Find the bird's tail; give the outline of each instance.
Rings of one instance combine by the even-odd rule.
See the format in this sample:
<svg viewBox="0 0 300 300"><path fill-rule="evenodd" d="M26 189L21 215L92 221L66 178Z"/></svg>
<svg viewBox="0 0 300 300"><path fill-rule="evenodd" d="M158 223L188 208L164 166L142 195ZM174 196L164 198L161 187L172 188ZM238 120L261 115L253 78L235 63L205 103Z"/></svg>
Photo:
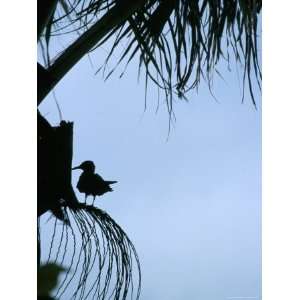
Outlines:
<svg viewBox="0 0 300 300"><path fill-rule="evenodd" d="M110 184L114 184L118 182L116 181L106 181L106 183L110 185Z"/></svg>

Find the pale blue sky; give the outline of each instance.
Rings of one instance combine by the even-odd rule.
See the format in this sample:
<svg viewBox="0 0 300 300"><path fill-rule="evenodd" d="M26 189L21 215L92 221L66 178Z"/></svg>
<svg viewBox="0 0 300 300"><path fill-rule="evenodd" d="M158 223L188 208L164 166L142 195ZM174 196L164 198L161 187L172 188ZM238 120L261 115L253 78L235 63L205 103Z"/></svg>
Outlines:
<svg viewBox="0 0 300 300"><path fill-rule="evenodd" d="M168 118L163 102L156 115L157 93L155 86L148 90L148 109L144 113L144 86L142 81L137 85L137 64L133 63L121 81L117 74L104 83L100 75L94 76L94 70L86 57L62 80L55 90L64 119L74 122L74 166L85 160L93 160L99 173L107 180L118 180L113 193L109 193L95 201L98 206L108 212L123 228L136 246L142 266L142 300L154 299L165 300L216 300L234 297L255 297L260 300L261 288L260 260L261 174L261 127L260 94L256 91L258 110L253 109L249 96L243 105L236 73L226 73L226 83L216 77L214 89L219 104L209 94L204 82L198 93L194 91L189 93L189 103L177 100L174 108L177 120L167 142ZM51 94L41 106L41 110L52 124L59 124L59 116ZM92 55L92 61L96 67L102 62L100 53ZM76 172L73 179L75 187L80 172ZM79 199L84 199L83 194L78 194Z"/></svg>

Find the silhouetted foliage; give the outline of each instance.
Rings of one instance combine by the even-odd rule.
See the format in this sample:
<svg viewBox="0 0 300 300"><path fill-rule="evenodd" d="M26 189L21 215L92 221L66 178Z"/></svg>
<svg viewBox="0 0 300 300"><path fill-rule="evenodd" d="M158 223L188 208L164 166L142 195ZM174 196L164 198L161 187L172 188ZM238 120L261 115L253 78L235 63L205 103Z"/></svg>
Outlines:
<svg viewBox="0 0 300 300"><path fill-rule="evenodd" d="M107 213L100 209L90 205L78 203L72 207L64 207L70 225L64 224L60 226L56 217L51 223L53 231L47 261L67 267L54 297L58 299L64 295L71 295L69 299L125 299L130 293L132 298L135 292L138 299L140 292L140 266L137 254L133 244L122 229ZM133 275L134 267L138 273L138 283L136 292L134 291L133 280Z"/></svg>
<svg viewBox="0 0 300 300"><path fill-rule="evenodd" d="M51 297L51 293L56 286L58 285L59 277L60 273L65 270L63 267L54 263L47 263L49 264L44 264L39 267L37 277L37 292L38 300L53 299L55 299Z"/></svg>
<svg viewBox="0 0 300 300"><path fill-rule="evenodd" d="M261 79L261 74L258 56L257 39L258 14L261 10L261 0L170 0L166 1L152 0L133 0L129 1L119 0L74 0L68 1L60 0L40 41L43 47L45 60L50 73L58 82L83 55L101 46L109 39L114 38L113 44L104 64L103 71L107 70L108 63L119 46L123 49L123 53L117 61L117 65L126 59L125 66L138 54L140 60L139 67L145 71L147 88L149 79L164 91L166 103L171 114L172 110L172 97L173 93L183 98L191 88L197 88L202 78L210 85L213 74L217 72L217 63L222 59L229 62L230 56L244 65L244 87L247 80L253 103L255 103L252 87L251 74L253 70L259 86ZM52 36L67 35L71 40L70 45L66 47L64 51L56 56L51 55L49 46ZM106 78L113 72L114 68L106 72Z"/></svg>

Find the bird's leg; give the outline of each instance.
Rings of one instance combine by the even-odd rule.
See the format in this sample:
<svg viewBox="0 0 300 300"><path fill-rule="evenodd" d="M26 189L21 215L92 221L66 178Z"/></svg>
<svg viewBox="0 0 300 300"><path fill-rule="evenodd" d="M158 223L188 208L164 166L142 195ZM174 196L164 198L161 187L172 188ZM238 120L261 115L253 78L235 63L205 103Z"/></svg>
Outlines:
<svg viewBox="0 0 300 300"><path fill-rule="evenodd" d="M85 205L87 202L87 194L85 194Z"/></svg>
<svg viewBox="0 0 300 300"><path fill-rule="evenodd" d="M93 197L93 201L92 205L94 206L94 204L96 196Z"/></svg>

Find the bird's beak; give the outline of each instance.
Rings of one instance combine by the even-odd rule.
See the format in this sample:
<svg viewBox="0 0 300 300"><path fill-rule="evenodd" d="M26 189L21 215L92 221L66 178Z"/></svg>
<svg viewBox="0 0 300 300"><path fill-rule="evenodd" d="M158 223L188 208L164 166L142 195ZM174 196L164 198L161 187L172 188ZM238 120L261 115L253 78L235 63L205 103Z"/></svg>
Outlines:
<svg viewBox="0 0 300 300"><path fill-rule="evenodd" d="M82 167L78 166L71 169L73 170L82 169L80 168Z"/></svg>

